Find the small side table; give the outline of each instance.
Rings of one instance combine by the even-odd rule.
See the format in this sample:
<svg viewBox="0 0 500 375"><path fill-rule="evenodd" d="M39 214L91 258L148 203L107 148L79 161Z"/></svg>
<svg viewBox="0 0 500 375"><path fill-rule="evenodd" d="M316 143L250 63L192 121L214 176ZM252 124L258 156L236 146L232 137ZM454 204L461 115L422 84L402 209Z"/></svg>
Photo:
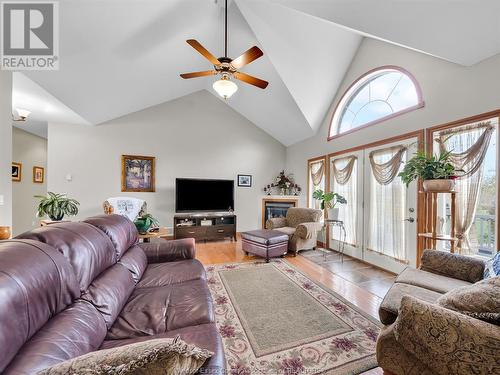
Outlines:
<svg viewBox="0 0 500 375"><path fill-rule="evenodd" d="M341 261L343 264L344 251L346 239L346 231L343 220L331 219L326 219L325 222L325 229L327 230L331 227L335 228L336 227L340 228L339 229L340 239L340 245L338 250L341 254ZM326 253L324 253L324 257L326 261Z"/></svg>
<svg viewBox="0 0 500 375"><path fill-rule="evenodd" d="M141 240L145 243L149 243L152 238L159 238L168 237L168 231L166 227L160 227L158 231L150 232L149 232L145 234L139 234L139 240Z"/></svg>

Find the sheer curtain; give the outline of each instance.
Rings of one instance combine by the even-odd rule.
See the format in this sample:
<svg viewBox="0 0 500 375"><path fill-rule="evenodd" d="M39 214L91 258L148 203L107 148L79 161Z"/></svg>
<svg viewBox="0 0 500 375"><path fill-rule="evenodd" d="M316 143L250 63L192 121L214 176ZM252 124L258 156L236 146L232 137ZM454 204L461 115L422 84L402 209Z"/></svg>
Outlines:
<svg viewBox="0 0 500 375"><path fill-rule="evenodd" d="M455 168L464 170L461 177L456 180L457 199L456 222L457 233L461 233L462 239L458 245L459 251L465 254L474 254L477 250L477 241L475 237L471 232L475 217L480 194L484 167L484 161L490 142L494 127L490 122L482 122L457 128L441 131L435 141L440 152L447 151L451 151L451 161Z"/></svg>
<svg viewBox="0 0 500 375"><path fill-rule="evenodd" d="M369 218L368 239L368 249L391 257L405 262L407 259L406 253L404 220L406 207L406 188L397 175L403 168L403 158L407 151L406 147L402 145L383 149L372 152L369 155L371 171L370 186Z"/></svg>
<svg viewBox="0 0 500 375"><path fill-rule="evenodd" d="M342 157L332 160L331 164L332 176L332 191L345 197L348 203L344 205L339 205L339 219L343 221L346 231L346 243L353 245L357 245L356 227L357 211L357 156L348 156L346 157ZM334 231L332 238L336 240L340 240L338 231Z"/></svg>
<svg viewBox="0 0 500 375"><path fill-rule="evenodd" d="M319 189L325 189L324 178L325 164L324 160L320 160L315 162L310 163L309 167L309 171L311 184L311 191L309 192L310 198L310 207L313 208L320 209L320 202L312 197L313 192Z"/></svg>

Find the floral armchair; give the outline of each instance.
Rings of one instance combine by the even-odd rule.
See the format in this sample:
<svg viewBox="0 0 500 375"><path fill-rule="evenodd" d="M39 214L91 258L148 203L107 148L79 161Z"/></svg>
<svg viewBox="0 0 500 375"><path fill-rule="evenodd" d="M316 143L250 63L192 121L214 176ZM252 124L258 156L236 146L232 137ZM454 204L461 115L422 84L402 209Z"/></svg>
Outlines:
<svg viewBox="0 0 500 375"><path fill-rule="evenodd" d="M317 242L317 233L323 228L323 224L320 221L323 214L321 210L306 208L289 208L286 217L274 218L268 219L266 222L266 229L271 229L280 231L287 234L289 237L289 241L288 250L296 255L300 250L311 249L315 247Z"/></svg>

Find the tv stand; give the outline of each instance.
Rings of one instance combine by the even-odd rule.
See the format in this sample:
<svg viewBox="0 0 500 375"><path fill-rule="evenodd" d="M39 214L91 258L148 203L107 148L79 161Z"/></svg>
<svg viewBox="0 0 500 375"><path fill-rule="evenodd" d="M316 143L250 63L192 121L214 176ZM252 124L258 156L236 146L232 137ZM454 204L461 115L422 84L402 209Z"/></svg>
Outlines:
<svg viewBox="0 0 500 375"><path fill-rule="evenodd" d="M188 213L184 214L178 214L174 215L174 239L189 238L194 238L196 241L219 240L227 238L236 241L236 215L232 213Z"/></svg>

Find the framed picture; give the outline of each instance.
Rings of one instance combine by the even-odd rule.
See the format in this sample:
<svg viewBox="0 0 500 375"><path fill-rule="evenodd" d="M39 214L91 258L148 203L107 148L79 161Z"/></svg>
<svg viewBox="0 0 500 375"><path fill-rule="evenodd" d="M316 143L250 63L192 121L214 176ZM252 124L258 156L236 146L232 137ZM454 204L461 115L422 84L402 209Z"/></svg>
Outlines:
<svg viewBox="0 0 500 375"><path fill-rule="evenodd" d="M251 187L252 185L252 176L250 175L238 175L238 187Z"/></svg>
<svg viewBox="0 0 500 375"><path fill-rule="evenodd" d="M12 162L12 181L15 181L20 182L22 177L22 163L20 163Z"/></svg>
<svg viewBox="0 0 500 375"><path fill-rule="evenodd" d="M44 169L43 167L35 166L33 168L33 183L43 183L44 181Z"/></svg>
<svg viewBox="0 0 500 375"><path fill-rule="evenodd" d="M121 188L121 192L155 192L155 157L131 155L122 155L122 165Z"/></svg>

